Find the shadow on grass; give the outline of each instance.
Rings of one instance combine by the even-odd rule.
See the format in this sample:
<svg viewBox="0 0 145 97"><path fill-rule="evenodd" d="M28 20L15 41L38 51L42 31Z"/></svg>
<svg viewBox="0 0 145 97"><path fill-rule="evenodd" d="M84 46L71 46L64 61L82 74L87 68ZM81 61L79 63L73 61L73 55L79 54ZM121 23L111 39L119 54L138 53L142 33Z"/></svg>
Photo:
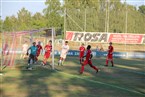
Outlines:
<svg viewBox="0 0 145 97"><path fill-rule="evenodd" d="M8 86L5 86L6 90L2 91L4 97L82 97L133 97L141 97L142 95L131 92L114 87L110 86L109 85L113 85L129 89L132 89L136 91L144 93L143 90L143 81L141 77L143 78L143 76L125 71L110 67L105 68L100 67L104 64L105 60L104 58L99 59L99 58L93 60L94 65L98 66L101 70L97 75L94 70L88 66L85 67L84 75L80 75L78 71L79 71L81 66L77 57L67 57L66 61L63 66L56 66L58 65L54 66L61 71L53 71L48 65L48 68L44 68L40 66L35 65L35 70L29 71L24 69L27 65L27 61L23 62L22 60L16 60L16 68L7 72L6 73L6 77L4 78L4 82ZM142 62L141 63L140 60L135 61L135 60L115 59L115 64L133 66L128 63L125 62L132 62L134 67L135 65L136 67L135 63L139 63L141 66ZM56 57L56 62L58 61L58 57ZM137 79L132 79L135 78ZM5 93L8 92L10 93Z"/></svg>

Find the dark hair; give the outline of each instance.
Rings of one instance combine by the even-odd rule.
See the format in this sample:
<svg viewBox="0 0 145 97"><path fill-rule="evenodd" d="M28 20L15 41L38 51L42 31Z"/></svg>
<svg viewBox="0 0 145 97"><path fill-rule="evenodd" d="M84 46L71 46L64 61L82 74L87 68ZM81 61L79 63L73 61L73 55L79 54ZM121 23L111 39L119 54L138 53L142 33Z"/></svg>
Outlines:
<svg viewBox="0 0 145 97"><path fill-rule="evenodd" d="M49 42L52 42L52 40L49 40Z"/></svg>
<svg viewBox="0 0 145 97"><path fill-rule="evenodd" d="M91 47L91 45L89 45L88 44L87 49L90 49Z"/></svg>
<svg viewBox="0 0 145 97"><path fill-rule="evenodd" d="M36 42L33 42L33 44L36 44Z"/></svg>
<svg viewBox="0 0 145 97"><path fill-rule="evenodd" d="M68 41L65 41L65 43L68 43Z"/></svg>

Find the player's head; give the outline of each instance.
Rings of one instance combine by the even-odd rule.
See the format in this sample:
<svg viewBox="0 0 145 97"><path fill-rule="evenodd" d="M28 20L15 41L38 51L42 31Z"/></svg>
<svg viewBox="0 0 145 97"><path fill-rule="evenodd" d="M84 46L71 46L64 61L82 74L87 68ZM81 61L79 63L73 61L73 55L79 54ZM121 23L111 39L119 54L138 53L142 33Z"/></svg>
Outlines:
<svg viewBox="0 0 145 97"><path fill-rule="evenodd" d="M91 49L91 45L88 45L87 48L88 50Z"/></svg>
<svg viewBox="0 0 145 97"><path fill-rule="evenodd" d="M112 45L112 42L109 42L109 45Z"/></svg>
<svg viewBox="0 0 145 97"><path fill-rule="evenodd" d="M49 44L52 44L52 40L49 40Z"/></svg>
<svg viewBox="0 0 145 97"><path fill-rule="evenodd" d="M65 45L69 44L68 43L68 41L65 41Z"/></svg>
<svg viewBox="0 0 145 97"><path fill-rule="evenodd" d="M27 41L24 41L24 43L27 43Z"/></svg>
<svg viewBox="0 0 145 97"><path fill-rule="evenodd" d="M82 46L84 46L84 43L82 43Z"/></svg>
<svg viewBox="0 0 145 97"><path fill-rule="evenodd" d="M33 46L37 45L36 44L36 42L33 42Z"/></svg>

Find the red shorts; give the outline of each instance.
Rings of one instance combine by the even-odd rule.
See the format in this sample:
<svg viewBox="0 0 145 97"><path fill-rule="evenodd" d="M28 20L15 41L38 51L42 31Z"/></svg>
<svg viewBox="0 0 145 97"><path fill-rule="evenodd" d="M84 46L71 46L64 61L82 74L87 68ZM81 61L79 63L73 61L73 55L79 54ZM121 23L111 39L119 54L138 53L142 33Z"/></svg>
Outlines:
<svg viewBox="0 0 145 97"><path fill-rule="evenodd" d="M40 51L39 53L38 51L36 56L38 57L40 55Z"/></svg>
<svg viewBox="0 0 145 97"><path fill-rule="evenodd" d="M82 58L84 55L84 53L80 53L79 58Z"/></svg>
<svg viewBox="0 0 145 97"><path fill-rule="evenodd" d="M50 56L50 53L45 53L44 56L47 60Z"/></svg>
<svg viewBox="0 0 145 97"><path fill-rule="evenodd" d="M113 59L113 55L112 54L108 54L107 57L108 60L112 60Z"/></svg>
<svg viewBox="0 0 145 97"><path fill-rule="evenodd" d="M86 64L92 65L92 61L90 60L85 60L83 63L83 65L88 65Z"/></svg>

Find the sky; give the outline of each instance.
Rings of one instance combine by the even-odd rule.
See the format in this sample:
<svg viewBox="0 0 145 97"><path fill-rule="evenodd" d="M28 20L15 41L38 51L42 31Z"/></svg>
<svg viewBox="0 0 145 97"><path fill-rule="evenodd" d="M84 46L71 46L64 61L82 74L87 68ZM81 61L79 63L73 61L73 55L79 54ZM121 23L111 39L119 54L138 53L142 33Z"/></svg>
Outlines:
<svg viewBox="0 0 145 97"><path fill-rule="evenodd" d="M24 7L29 11L33 14L32 15L36 13L36 12L40 12L42 13L44 8L46 8L45 1L47 0L0 0L0 15L2 20L4 20L6 16L10 16L14 15L17 16L17 12L23 8ZM130 4L136 6L145 5L145 0L126 0L129 5ZM121 2L124 2L125 0L121 0ZM61 2L63 1L61 0L60 0Z"/></svg>

